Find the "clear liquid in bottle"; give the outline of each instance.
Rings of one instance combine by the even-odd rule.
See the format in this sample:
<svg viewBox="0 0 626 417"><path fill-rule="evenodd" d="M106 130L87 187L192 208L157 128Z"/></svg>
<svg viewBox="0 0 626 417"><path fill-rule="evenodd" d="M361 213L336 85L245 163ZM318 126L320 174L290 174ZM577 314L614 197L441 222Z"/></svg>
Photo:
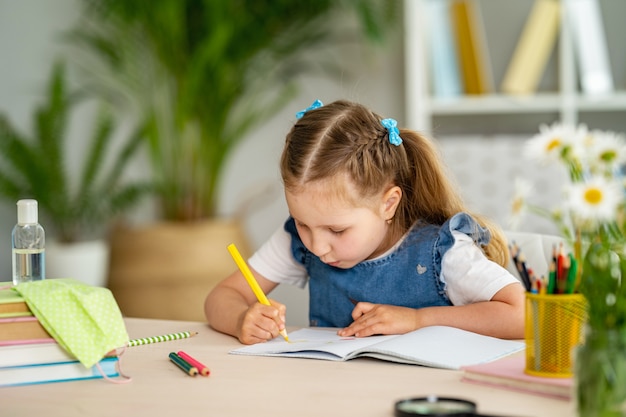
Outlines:
<svg viewBox="0 0 626 417"><path fill-rule="evenodd" d="M12 277L14 285L26 282L41 280L45 279L45 233L43 228L38 222L38 214L37 201L30 199L18 201L18 222L14 227L12 233Z"/></svg>
<svg viewBox="0 0 626 417"><path fill-rule="evenodd" d="M13 284L16 285L23 282L27 282L45 279L45 249L13 249Z"/></svg>

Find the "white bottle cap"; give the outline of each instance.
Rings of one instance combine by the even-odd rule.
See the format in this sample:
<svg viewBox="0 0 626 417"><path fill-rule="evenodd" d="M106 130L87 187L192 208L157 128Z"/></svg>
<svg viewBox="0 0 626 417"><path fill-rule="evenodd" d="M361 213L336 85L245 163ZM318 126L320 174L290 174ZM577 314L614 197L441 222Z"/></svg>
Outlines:
<svg viewBox="0 0 626 417"><path fill-rule="evenodd" d="M34 224L38 223L38 204L36 200L32 199L26 199L17 201L18 211L18 224Z"/></svg>

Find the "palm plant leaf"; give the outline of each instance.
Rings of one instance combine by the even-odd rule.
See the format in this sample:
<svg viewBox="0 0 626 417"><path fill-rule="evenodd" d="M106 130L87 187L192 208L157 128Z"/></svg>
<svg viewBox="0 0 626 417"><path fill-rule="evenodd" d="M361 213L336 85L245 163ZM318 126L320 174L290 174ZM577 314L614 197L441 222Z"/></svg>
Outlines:
<svg viewBox="0 0 626 417"><path fill-rule="evenodd" d="M88 151L88 155L84 162L83 171L81 178L81 186L80 184L78 195L84 195L95 181L104 161L104 156L107 150L107 146L109 145L113 129L113 121L110 115L101 113L98 117L90 143L92 148Z"/></svg>
<svg viewBox="0 0 626 417"><path fill-rule="evenodd" d="M92 229L104 224L115 214L135 203L150 190L150 184L138 182L122 185L122 177L124 169L139 148L137 134L128 140L114 160L111 170L107 172L106 160L110 153L114 128L114 120L108 112L102 111L99 115L91 138L87 156L83 162L78 184L73 187L66 169L65 144L66 130L71 110L76 103L76 96L69 93L65 84L64 65L58 62L52 69L47 91L47 101L34 111L34 130L32 138L18 132L5 116L0 113L0 147L4 150L0 154L0 196L13 202L21 198L34 198L38 201L40 210L51 230L61 242L70 242L86 236Z"/></svg>
<svg viewBox="0 0 626 417"><path fill-rule="evenodd" d="M397 10L397 1L371 0L320 0L304 2L289 0L158 0L152 1L100 0L84 0L86 7L85 20L68 36L89 58L88 72L93 76L88 82L97 94L105 94L118 102L128 100L135 115L143 124L155 178L159 184L164 218L183 220L211 216L215 208L220 176L227 156L253 126L275 114L294 96L295 77L318 68L338 68L332 61L312 63L309 52L334 42L350 42L356 39L355 29L345 25L342 17L350 13L358 17L364 35L373 40L381 40Z"/></svg>
<svg viewBox="0 0 626 417"><path fill-rule="evenodd" d="M24 169L19 167L28 167L32 156L31 150L18 134L4 115L0 115L0 143L2 162L6 165L6 170L0 170L0 196L16 201L24 190L23 186L24 182L19 175Z"/></svg>

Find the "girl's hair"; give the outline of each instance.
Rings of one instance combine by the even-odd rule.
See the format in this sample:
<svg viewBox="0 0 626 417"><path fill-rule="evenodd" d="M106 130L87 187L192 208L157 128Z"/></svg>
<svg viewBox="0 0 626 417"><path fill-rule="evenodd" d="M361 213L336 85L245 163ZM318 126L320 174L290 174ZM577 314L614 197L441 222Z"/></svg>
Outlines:
<svg viewBox="0 0 626 417"><path fill-rule="evenodd" d="M358 193L362 203L380 195L394 185L399 186L403 194L391 226L403 233L418 221L441 225L455 214L467 210L454 185L449 179L445 167L435 146L430 140L414 131L400 129L401 144L397 147L390 143L388 130L381 124L382 118L360 104L340 100L308 112L295 124L287 135L280 166L285 189L296 191L308 183L318 181L330 182L330 189L342 198L351 198L342 185L346 178ZM508 263L508 249L502 232L497 226L481 216L473 215L479 223L490 230L492 237L491 242L483 249L487 257L504 266Z"/></svg>

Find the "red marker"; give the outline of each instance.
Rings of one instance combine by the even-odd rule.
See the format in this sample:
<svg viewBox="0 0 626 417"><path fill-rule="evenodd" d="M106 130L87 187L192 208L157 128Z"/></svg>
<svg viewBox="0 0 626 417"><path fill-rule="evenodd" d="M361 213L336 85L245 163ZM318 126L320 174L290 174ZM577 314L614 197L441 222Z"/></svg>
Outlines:
<svg viewBox="0 0 626 417"><path fill-rule="evenodd" d="M194 367L197 368L198 372L203 376L207 376L210 374L210 370L203 364L198 361L197 360L186 353L182 351L178 351L178 355L184 360L190 364Z"/></svg>

